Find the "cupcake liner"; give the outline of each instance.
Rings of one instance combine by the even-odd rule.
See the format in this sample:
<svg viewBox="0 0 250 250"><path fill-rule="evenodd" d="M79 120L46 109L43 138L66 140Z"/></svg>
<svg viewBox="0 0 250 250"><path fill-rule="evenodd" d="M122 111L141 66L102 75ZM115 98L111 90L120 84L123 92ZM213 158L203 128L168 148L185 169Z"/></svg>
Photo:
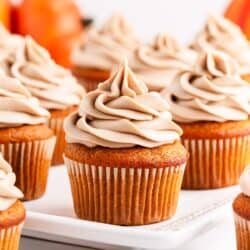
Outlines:
<svg viewBox="0 0 250 250"><path fill-rule="evenodd" d="M234 213L234 218L236 231L237 249L240 250L249 250L250 248L250 221L249 221Z"/></svg>
<svg viewBox="0 0 250 250"><path fill-rule="evenodd" d="M93 221L97 221L105 223L121 225L140 225L153 223L167 219L174 215L176 211L185 165L160 168L127 168L105 167L83 164L64 157L68 171L76 214L79 218Z"/></svg>
<svg viewBox="0 0 250 250"><path fill-rule="evenodd" d="M21 189L24 194L23 200L31 200L39 198L44 194L46 187L49 168L51 164L52 157L55 143L55 136L45 140L35 141L10 143L4 144L0 144L0 151L3 155L6 160L10 163L16 176L16 186Z"/></svg>
<svg viewBox="0 0 250 250"><path fill-rule="evenodd" d="M249 162L250 150L250 136L241 136L243 137L238 137L223 139L182 139L184 145L189 152L189 158L184 176L182 188L186 189L208 189L225 187L237 184L240 176L246 166Z"/></svg>
<svg viewBox="0 0 250 250"><path fill-rule="evenodd" d="M19 245L23 223L22 224L8 228L4 229L0 229L0 249L3 250L17 250L19 249Z"/></svg>
<svg viewBox="0 0 250 250"><path fill-rule="evenodd" d="M52 164L53 166L56 165L63 164L63 153L66 145L64 128L63 127L65 117L61 118L50 118L47 124L49 128L53 130L54 134L56 137L56 142L52 160Z"/></svg>

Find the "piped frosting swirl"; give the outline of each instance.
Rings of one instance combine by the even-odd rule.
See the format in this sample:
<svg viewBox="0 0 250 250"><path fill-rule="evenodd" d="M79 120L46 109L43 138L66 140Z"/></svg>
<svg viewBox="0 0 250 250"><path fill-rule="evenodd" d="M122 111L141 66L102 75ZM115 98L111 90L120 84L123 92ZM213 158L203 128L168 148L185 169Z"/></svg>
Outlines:
<svg viewBox="0 0 250 250"><path fill-rule="evenodd" d="M247 166L241 176L239 181L240 187L243 193L244 194L249 197L250 197L250 166Z"/></svg>
<svg viewBox="0 0 250 250"><path fill-rule="evenodd" d="M162 95L167 98L170 103L171 110L175 121L186 123L201 121L212 121L219 122L243 120L247 119L250 112L249 98L250 88L248 83L241 79L238 73L236 65L230 59L227 55L217 51L208 50L199 60L199 65L196 70L191 72L189 71L181 73L172 85L170 90L163 91Z"/></svg>
<svg viewBox="0 0 250 250"><path fill-rule="evenodd" d="M191 46L193 48L199 51L207 49L212 48L222 51L227 54L235 60L236 60L239 65L240 74L244 75L250 73L250 44L249 42L238 26L234 24L230 21L220 16L210 15L204 27L198 34Z"/></svg>
<svg viewBox="0 0 250 250"><path fill-rule="evenodd" d="M196 52L190 49L181 47L173 38L166 34L158 34L155 39L152 45L143 45L139 48L135 52L133 60L131 60L131 67L140 78L144 80L150 90L155 91L160 91L164 88L171 84L176 75L181 71L191 70L197 57Z"/></svg>
<svg viewBox="0 0 250 250"><path fill-rule="evenodd" d="M125 56L129 59L133 56L133 52L139 45L139 41L136 37L132 28L127 22L122 15L118 14L113 14L106 22L100 30L93 28L89 31L87 35L81 40L79 44L73 52L72 56L72 60L75 65L82 67L91 68L110 71L110 72L117 68Z"/></svg>
<svg viewBox="0 0 250 250"><path fill-rule="evenodd" d="M45 123L49 117L49 112L41 107L37 99L32 97L26 88L17 80L6 76L2 73L0 73L0 128L13 127L25 125L34 125L38 124Z"/></svg>
<svg viewBox="0 0 250 250"><path fill-rule="evenodd" d="M4 211L11 207L17 200L23 198L23 194L16 186L15 188L16 177L12 170L11 166L3 159L2 154L0 154L0 211Z"/></svg>
<svg viewBox="0 0 250 250"><path fill-rule="evenodd" d="M135 77L125 61L120 67L118 71L108 80L100 84L96 90L88 93L81 102L79 113L70 116L65 122L66 139L68 143L79 143L89 147L94 147L99 146L111 148L125 148L139 146L151 148L166 144L170 144L179 139L182 132L180 128L172 121L172 117L169 111L169 106L158 93L148 92L146 85Z"/></svg>
<svg viewBox="0 0 250 250"><path fill-rule="evenodd" d="M79 86L76 80L69 71L56 64L51 58L48 52L37 44L31 37L26 37L16 51L15 56L11 61L7 70L6 73L20 81L30 92L34 97L38 98L44 108L51 110L52 109L60 110L61 109L65 109L71 106L79 105L81 99L85 92L83 88Z"/></svg>

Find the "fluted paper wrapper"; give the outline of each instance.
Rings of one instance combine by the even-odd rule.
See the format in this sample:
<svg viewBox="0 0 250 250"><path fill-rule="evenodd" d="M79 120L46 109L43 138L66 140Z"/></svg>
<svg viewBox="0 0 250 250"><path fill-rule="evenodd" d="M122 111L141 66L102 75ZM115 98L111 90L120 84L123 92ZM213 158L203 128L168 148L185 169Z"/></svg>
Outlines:
<svg viewBox="0 0 250 250"><path fill-rule="evenodd" d="M241 137L237 137L225 139L184 139L183 143L189 153L189 158L184 176L182 188L186 189L209 189L225 187L237 184L240 176L246 166L249 162L250 150L250 136L245 136Z"/></svg>
<svg viewBox="0 0 250 250"><path fill-rule="evenodd" d="M50 129L52 129L56 137L56 142L52 160L52 165L58 165L63 164L63 153L66 146L65 134L63 126L65 118L65 117L61 118L50 118L50 119L47 124Z"/></svg>
<svg viewBox="0 0 250 250"><path fill-rule="evenodd" d="M237 249L240 250L250 250L250 221L249 221L234 213L234 218L236 231Z"/></svg>
<svg viewBox="0 0 250 250"><path fill-rule="evenodd" d="M139 225L148 224L164 220L173 216L176 211L185 165L162 168L127 168L105 167L83 164L69 159L65 156L65 161L68 171L71 187L76 215L82 219L120 225Z"/></svg>
<svg viewBox="0 0 250 250"><path fill-rule="evenodd" d="M0 230L0 249L3 250L17 250L19 249L19 245L23 224L19 224L21 225L14 226L9 228L3 229Z"/></svg>
<svg viewBox="0 0 250 250"><path fill-rule="evenodd" d="M16 185L24 194L23 200L31 200L39 198L43 195L46 189L48 173L52 158L55 142L55 137L45 140L16 143L0 144L0 151L3 155L5 159L9 162L13 169L16 175Z"/></svg>

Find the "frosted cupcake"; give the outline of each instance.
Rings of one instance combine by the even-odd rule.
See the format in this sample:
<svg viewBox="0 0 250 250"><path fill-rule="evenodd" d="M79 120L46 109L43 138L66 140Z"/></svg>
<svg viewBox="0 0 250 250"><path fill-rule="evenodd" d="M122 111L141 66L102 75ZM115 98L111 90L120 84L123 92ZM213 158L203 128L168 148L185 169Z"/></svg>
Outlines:
<svg viewBox="0 0 250 250"><path fill-rule="evenodd" d="M74 73L87 89L87 91L93 90L97 87L98 83L108 79L111 73L120 63L124 57L131 58L134 50L139 46L139 42L132 29L122 15L118 14L113 14L106 22L101 29L98 30L93 28L87 33L86 39L84 37L72 54L72 62L74 66L73 71Z"/></svg>
<svg viewBox="0 0 250 250"><path fill-rule="evenodd" d="M25 219L25 210L23 204L17 199L21 199L23 196L22 192L14 186L15 182L15 175L12 171L11 167L3 158L0 153L0 249L5 250L19 250L19 244L23 223Z"/></svg>
<svg viewBox="0 0 250 250"><path fill-rule="evenodd" d="M187 156L187 152L179 141L182 131L172 120L168 105L157 93L149 92L145 84L137 79L125 62L113 76L103 83L94 91L88 93L81 103L79 112L67 118L65 124L66 138L68 143L65 152L65 161L69 175L76 214L79 218L113 224L126 225L139 225L152 223L168 219L175 214Z"/></svg>
<svg viewBox="0 0 250 250"><path fill-rule="evenodd" d="M49 112L41 107L37 99L33 98L26 88L17 80L0 74L0 150L5 158L12 166L17 178L17 187L21 189L24 194L24 199L27 200L35 199L41 197L45 191L47 182L48 171L51 164L55 141L55 138L52 130L48 128L45 124L49 118Z"/></svg>
<svg viewBox="0 0 250 250"><path fill-rule="evenodd" d="M142 45L135 51L133 59L130 63L131 67L136 74L146 83L150 91L160 91L164 89L170 85L177 74L181 71L185 71L190 70L193 68L195 60L197 59L197 54L194 50L182 47L172 38L166 34L158 34L154 40L153 44L149 45Z"/></svg>
<svg viewBox="0 0 250 250"><path fill-rule="evenodd" d="M41 106L49 111L51 116L48 121L48 125L54 132L57 138L52 164L55 165L63 163L62 155L65 145L65 135L63 129L64 118L77 110L81 99L85 93L83 88L79 85L76 80L69 71L56 64L51 58L47 51L41 47L30 37L26 37L16 51L14 57L10 57L7 61L8 65L7 74L19 80L30 92L33 96L39 99Z"/></svg>
<svg viewBox="0 0 250 250"><path fill-rule="evenodd" d="M243 78L250 82L250 44L243 32L240 29L240 28L229 20L221 16L210 15L203 29L199 33L193 42L191 46L192 47L197 50L200 51L211 48L222 51L231 57L238 63L239 67L239 72Z"/></svg>
<svg viewBox="0 0 250 250"><path fill-rule="evenodd" d="M240 185L242 193L237 196L233 203L233 207L235 224L236 229L237 249L240 250L246 250L250 249L250 167L248 166L243 173L240 178Z"/></svg>
<svg viewBox="0 0 250 250"><path fill-rule="evenodd" d="M241 173L249 161L250 145L250 122L248 118L250 111L249 99L250 95L250 87L248 83L240 78L236 65L228 56L220 52L214 51L207 51L200 59L197 63L198 66L196 72L184 72L179 75L171 86L171 89L162 94L170 101L170 108L173 115L173 119L180 125L183 130L182 142L190 154L183 182L183 188L190 189L202 189L219 188L237 184Z"/></svg>

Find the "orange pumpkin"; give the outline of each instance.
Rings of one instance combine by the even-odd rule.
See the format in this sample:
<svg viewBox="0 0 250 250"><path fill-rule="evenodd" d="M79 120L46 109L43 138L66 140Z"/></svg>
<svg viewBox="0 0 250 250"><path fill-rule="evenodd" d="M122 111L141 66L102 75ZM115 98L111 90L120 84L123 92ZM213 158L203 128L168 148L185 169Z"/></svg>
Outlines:
<svg viewBox="0 0 250 250"><path fill-rule="evenodd" d="M10 25L10 8L9 1L7 0L0 0L0 22L2 22L8 29Z"/></svg>
<svg viewBox="0 0 250 250"><path fill-rule="evenodd" d="M24 0L18 8L17 21L16 28L17 32L23 35L31 35L36 41L49 50L56 62L64 66L69 67L70 65L70 55L72 47L77 39L79 38L82 31L81 18L80 12L72 0Z"/></svg>
<svg viewBox="0 0 250 250"><path fill-rule="evenodd" d="M233 0L228 7L225 12L225 17L226 17L232 21L240 26L242 30L250 40L250 0Z"/></svg>

